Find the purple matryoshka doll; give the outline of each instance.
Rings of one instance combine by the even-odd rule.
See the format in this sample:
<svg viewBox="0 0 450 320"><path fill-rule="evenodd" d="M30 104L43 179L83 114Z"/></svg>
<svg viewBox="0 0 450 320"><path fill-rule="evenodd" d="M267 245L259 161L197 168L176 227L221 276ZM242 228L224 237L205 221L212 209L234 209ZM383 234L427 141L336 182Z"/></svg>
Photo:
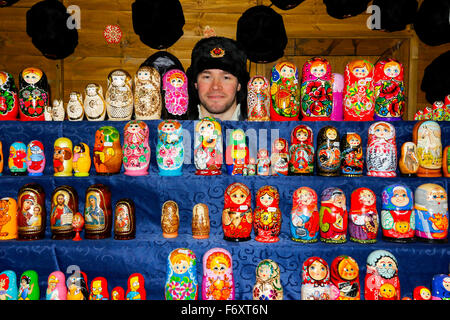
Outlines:
<svg viewBox="0 0 450 320"><path fill-rule="evenodd" d="M446 274L439 274L434 276L433 275L431 290L432 300L450 300L450 275Z"/></svg>
<svg viewBox="0 0 450 320"><path fill-rule="evenodd" d="M302 72L301 94L302 116L302 120L307 121L315 121L319 120L324 121L330 120L333 107L333 97L332 78L331 65L325 58L315 57L310 59L304 64Z"/></svg>
<svg viewBox="0 0 450 320"><path fill-rule="evenodd" d="M223 162L222 128L219 122L212 117L205 117L196 124L194 142L194 161L196 169L196 175L221 175L221 170Z"/></svg>
<svg viewBox="0 0 450 320"><path fill-rule="evenodd" d="M20 120L25 121L45 121L44 110L48 107L50 99L49 98L49 87L45 73L38 68L30 67L22 71L19 76L19 101L20 107L19 112Z"/></svg>
<svg viewBox="0 0 450 320"><path fill-rule="evenodd" d="M27 157L26 159L28 175L31 176L39 176L43 175L44 170L46 161L44 151L44 147L41 141L36 140L32 140L27 147Z"/></svg>
<svg viewBox="0 0 450 320"><path fill-rule="evenodd" d="M163 120L158 126L158 139L156 157L159 170L159 175L164 176L179 176L183 174L184 151L183 140L183 129L181 123L176 120Z"/></svg>
<svg viewBox="0 0 450 320"><path fill-rule="evenodd" d="M330 120L335 121L342 121L344 120L343 113L343 102L344 80L344 76L341 74L337 73L333 73L332 75L333 97L333 107L332 112L330 118Z"/></svg>
<svg viewBox="0 0 450 320"><path fill-rule="evenodd" d="M334 187L329 187L324 190L321 195L321 205L319 213L320 219L320 240L327 243L342 243L346 242L346 238L348 225L348 214L346 206L346 198L344 193L341 189Z"/></svg>
<svg viewBox="0 0 450 320"><path fill-rule="evenodd" d="M396 177L397 159L396 134L394 126L386 121L380 121L372 124L368 130L368 142L366 156L367 175L377 177Z"/></svg>
<svg viewBox="0 0 450 320"><path fill-rule="evenodd" d="M398 274L398 264L397 260L393 254L385 250L376 250L371 252L367 258L364 296L365 300L400 300L400 280Z"/></svg>
<svg viewBox="0 0 450 320"><path fill-rule="evenodd" d="M125 168L124 174L134 176L147 175L150 162L150 155L151 153L149 145L149 130L147 124L141 120L132 120L127 123L124 128L123 160L124 170Z"/></svg>
<svg viewBox="0 0 450 320"><path fill-rule="evenodd" d="M376 204L376 196L374 192L367 188L358 188L351 193L351 205L349 215L348 229L349 229L350 240L359 243L375 243L376 241L379 226L379 222Z"/></svg>
<svg viewBox="0 0 450 320"><path fill-rule="evenodd" d="M318 197L315 191L308 187L301 187L294 191L293 198L293 203L291 213L290 227L291 235L291 239L298 242L307 243L313 243L318 241L319 231L319 214L317 204Z"/></svg>
<svg viewBox="0 0 450 320"><path fill-rule="evenodd" d="M6 270L0 273L0 300L17 300L18 296L17 276L15 272L11 270Z"/></svg>
<svg viewBox="0 0 450 320"><path fill-rule="evenodd" d="M165 285L165 300L197 300L198 296L197 265L197 258L192 250L185 248L179 248L169 252L167 264L167 273Z"/></svg>
<svg viewBox="0 0 450 320"><path fill-rule="evenodd" d="M256 241L270 243L279 241L279 233L280 235L282 216L279 207L279 192L275 187L269 186L263 186L258 191L256 195L256 207L254 211L254 216L253 220Z"/></svg>
<svg viewBox="0 0 450 320"><path fill-rule="evenodd" d="M247 86L248 88L247 102L248 114L248 121L270 121L271 100L270 91L270 85L268 80L264 76L260 75L254 75L249 81Z"/></svg>
<svg viewBox="0 0 450 320"><path fill-rule="evenodd" d="M348 132L343 135L341 139L340 145L341 151L341 175L349 177L357 177L362 176L363 172L363 163L364 165L362 146L362 140L359 134L352 132Z"/></svg>
<svg viewBox="0 0 450 320"><path fill-rule="evenodd" d="M165 108L167 112L163 112L163 118L178 119L184 119L188 108L188 103L189 99L188 94L188 80L186 74L182 70L178 69L172 69L164 73L162 80L163 83L164 101Z"/></svg>
<svg viewBox="0 0 450 320"><path fill-rule="evenodd" d="M46 300L66 300L67 298L67 290L64 273L60 271L54 271L49 275L48 280L48 286L46 292Z"/></svg>
<svg viewBox="0 0 450 320"><path fill-rule="evenodd" d="M301 300L331 300L330 274L329 267L326 261L319 257L314 256L309 258L303 263L302 270Z"/></svg>
<svg viewBox="0 0 450 320"><path fill-rule="evenodd" d="M235 288L233 272L233 262L231 254L227 250L220 248L212 248L205 253L203 257L202 296L203 300L235 300Z"/></svg>
<svg viewBox="0 0 450 320"><path fill-rule="evenodd" d="M17 90L14 80L13 76L8 72L0 71L0 120L16 120L18 115L19 109Z"/></svg>
<svg viewBox="0 0 450 320"><path fill-rule="evenodd" d="M293 129L291 133L291 145L289 148L289 175L312 175L314 170L314 156L313 133L312 129L308 126L304 125L299 125Z"/></svg>
<svg viewBox="0 0 450 320"><path fill-rule="evenodd" d="M10 147L8 162L8 166L11 173L11 175L17 176L18 175L26 175L27 165L26 161L27 151L26 145L23 142L17 141L12 143Z"/></svg>
<svg viewBox="0 0 450 320"><path fill-rule="evenodd" d="M271 87L272 107L270 113L271 121L299 121L300 105L300 90L298 78L298 69L294 64L286 61L281 61L272 68Z"/></svg>

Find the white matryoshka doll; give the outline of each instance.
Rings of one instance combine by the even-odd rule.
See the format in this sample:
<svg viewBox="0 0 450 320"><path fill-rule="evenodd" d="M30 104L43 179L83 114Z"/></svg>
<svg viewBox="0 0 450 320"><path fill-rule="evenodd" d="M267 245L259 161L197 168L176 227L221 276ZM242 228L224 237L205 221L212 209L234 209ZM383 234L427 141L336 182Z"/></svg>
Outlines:
<svg viewBox="0 0 450 320"><path fill-rule="evenodd" d="M138 69L134 78L134 107L136 120L147 120L160 119L161 117L162 106L161 87L161 77L156 68L148 66L143 66Z"/></svg>
<svg viewBox="0 0 450 320"><path fill-rule="evenodd" d="M179 248L169 252L167 264L167 275L165 285L165 300L197 300L198 296L197 265L197 258L192 250L185 248Z"/></svg>
<svg viewBox="0 0 450 320"><path fill-rule="evenodd" d="M59 271L54 271L49 275L48 280L48 284L46 292L46 300L66 300L67 298L67 289L65 281L65 276L63 272Z"/></svg>
<svg viewBox="0 0 450 320"><path fill-rule="evenodd" d="M105 96L106 106L108 116L109 120L115 121L130 120L133 112L133 102L132 81L130 76L127 71L121 69L117 69L110 72L107 79L107 88Z"/></svg>
<svg viewBox="0 0 450 320"><path fill-rule="evenodd" d="M298 79L298 69L294 64L286 61L278 62L272 69L271 86L272 107L270 113L270 117L272 121L299 121L300 105L300 87Z"/></svg>
<svg viewBox="0 0 450 320"><path fill-rule="evenodd" d="M102 121L105 119L106 111L106 103L103 96L103 90L100 84L93 83L89 83L85 88L85 96L83 105L85 113L87 120L92 121Z"/></svg>
<svg viewBox="0 0 450 320"><path fill-rule="evenodd" d="M5 270L0 273L0 300L17 300L18 296L17 276L15 272L12 270Z"/></svg>
<svg viewBox="0 0 450 320"><path fill-rule="evenodd" d="M82 97L80 93L74 91L69 94L69 100L66 106L68 119L70 121L79 121L83 120L84 114L84 108L82 100Z"/></svg>
<svg viewBox="0 0 450 320"><path fill-rule="evenodd" d="M212 248L205 253L203 257L202 296L203 300L234 300L235 296L235 288L233 272L233 262L231 254L227 250L220 248Z"/></svg>
<svg viewBox="0 0 450 320"><path fill-rule="evenodd" d="M248 121L270 121L271 100L270 91L270 85L268 79L261 75L255 75L250 79L248 83L247 106Z"/></svg>
<svg viewBox="0 0 450 320"><path fill-rule="evenodd" d="M176 120L163 120L158 126L158 140L156 152L156 157L159 170L159 175L164 176L178 176L182 175L183 164L184 160L183 131L181 123Z"/></svg>
<svg viewBox="0 0 450 320"><path fill-rule="evenodd" d="M16 120L18 115L19 109L19 102L18 97L17 90L13 76L9 72L0 71L0 120Z"/></svg>
<svg viewBox="0 0 450 320"><path fill-rule="evenodd" d="M256 282L253 288L253 300L283 300L283 288L280 279L280 269L277 263L270 259L263 259L258 265L256 269Z"/></svg>
<svg viewBox="0 0 450 320"><path fill-rule="evenodd" d="M377 177L396 177L397 159L396 134L394 126L386 121L380 121L372 124L368 130L368 142L366 154L367 175Z"/></svg>
<svg viewBox="0 0 450 320"><path fill-rule="evenodd" d="M65 117L65 111L64 104L62 99L54 99L52 105L51 112L51 116L53 121L64 121Z"/></svg>
<svg viewBox="0 0 450 320"><path fill-rule="evenodd" d="M364 296L365 300L400 300L400 281L398 275L398 262L394 255L388 251L384 250L374 250L367 258Z"/></svg>
<svg viewBox="0 0 450 320"><path fill-rule="evenodd" d="M220 175L223 162L223 155L222 132L220 123L215 119L211 117L206 117L199 121L195 126L194 147L194 161L196 169L196 175Z"/></svg>
<svg viewBox="0 0 450 320"><path fill-rule="evenodd" d="M263 148L258 151L256 165L256 171L257 175L266 176L270 175L270 159L269 152L267 149Z"/></svg>
<svg viewBox="0 0 450 320"><path fill-rule="evenodd" d="M326 261L319 257L314 256L309 258L303 263L302 270L301 300L331 300L330 275L329 267Z"/></svg>
<svg viewBox="0 0 450 320"><path fill-rule="evenodd" d="M186 118L186 114L188 107L189 98L188 93L188 80L186 74L182 70L178 69L172 69L164 73L162 81L163 83L165 112L163 112L164 118L171 119L182 119Z"/></svg>
<svg viewBox="0 0 450 320"><path fill-rule="evenodd" d="M147 125L144 121L138 120L132 120L125 125L124 130L123 158L124 174L134 176L147 175L150 162L150 157L151 151L149 145L149 130Z"/></svg>
<svg viewBox="0 0 450 320"><path fill-rule="evenodd" d="M25 121L45 121L44 111L49 104L50 99L49 94L49 87L45 73L40 68L30 67L24 69L19 75L19 101L20 107L19 112L20 120Z"/></svg>
<svg viewBox="0 0 450 320"><path fill-rule="evenodd" d="M439 177L443 175L441 171L442 165L443 151L441 139L441 129L439 125L436 121L428 120L430 121L423 120L415 123L413 130L413 143L415 143L417 148L417 156L419 164L419 167L416 173L417 177Z"/></svg>

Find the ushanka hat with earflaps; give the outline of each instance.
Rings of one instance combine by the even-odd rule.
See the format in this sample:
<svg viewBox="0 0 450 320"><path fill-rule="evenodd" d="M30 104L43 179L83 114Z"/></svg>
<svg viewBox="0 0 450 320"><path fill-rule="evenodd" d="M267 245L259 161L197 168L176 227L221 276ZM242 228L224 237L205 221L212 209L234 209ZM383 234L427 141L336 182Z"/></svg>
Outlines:
<svg viewBox="0 0 450 320"><path fill-rule="evenodd" d="M447 51L432 61L430 65L425 68L424 74L421 85L421 90L425 92L426 100L431 104L437 101L444 101L446 96L450 93L450 51Z"/></svg>
<svg viewBox="0 0 450 320"><path fill-rule="evenodd" d="M418 4L417 0L373 0L372 5L380 7L380 14L381 30L392 32L404 30L408 24L414 23L417 13L418 8Z"/></svg>
<svg viewBox="0 0 450 320"><path fill-rule="evenodd" d="M324 5L325 4L328 15L334 18L339 19L343 19L358 15L366 11L368 5L371 0L323 0Z"/></svg>
<svg viewBox="0 0 450 320"><path fill-rule="evenodd" d="M450 0L424 0L419 9L414 24L414 28L417 35L421 41L430 46L436 46L448 43L450 43Z"/></svg>

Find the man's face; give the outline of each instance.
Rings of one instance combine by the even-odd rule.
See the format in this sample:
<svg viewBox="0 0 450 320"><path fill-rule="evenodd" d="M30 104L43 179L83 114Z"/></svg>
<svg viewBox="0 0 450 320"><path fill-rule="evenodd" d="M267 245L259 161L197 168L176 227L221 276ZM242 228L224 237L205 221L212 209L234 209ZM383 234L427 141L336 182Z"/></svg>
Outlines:
<svg viewBox="0 0 450 320"><path fill-rule="evenodd" d="M206 69L198 75L196 84L195 85L197 89L201 105L206 108L209 113L214 114L222 114L231 108L236 102L236 93L242 88L238 81L237 77L225 71L218 69Z"/></svg>

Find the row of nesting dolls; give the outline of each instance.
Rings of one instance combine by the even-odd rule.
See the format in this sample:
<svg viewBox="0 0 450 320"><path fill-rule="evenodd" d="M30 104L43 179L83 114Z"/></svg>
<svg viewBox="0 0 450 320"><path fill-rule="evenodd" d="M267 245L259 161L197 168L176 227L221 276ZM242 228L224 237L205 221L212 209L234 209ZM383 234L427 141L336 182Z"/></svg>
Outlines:
<svg viewBox="0 0 450 320"><path fill-rule="evenodd" d="M414 116L414 120L425 120L446 121L450 121L450 94L445 97L445 101L436 101L430 106L426 106L422 109L418 110Z"/></svg>

